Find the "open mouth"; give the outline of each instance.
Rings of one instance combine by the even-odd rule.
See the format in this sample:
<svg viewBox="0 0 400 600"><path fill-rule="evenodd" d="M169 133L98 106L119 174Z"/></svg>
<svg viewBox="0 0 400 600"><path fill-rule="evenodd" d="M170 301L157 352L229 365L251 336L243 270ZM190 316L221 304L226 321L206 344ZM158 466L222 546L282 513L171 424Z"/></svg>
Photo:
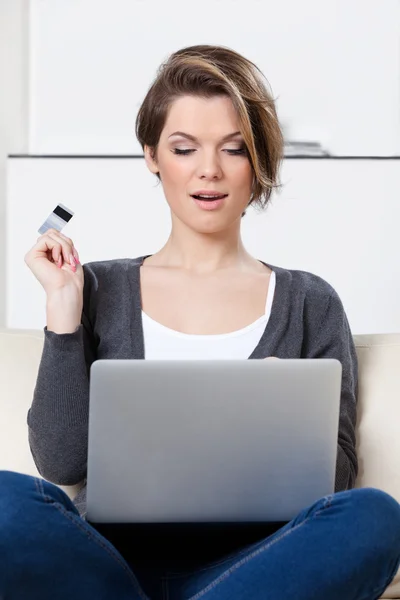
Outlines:
<svg viewBox="0 0 400 600"><path fill-rule="evenodd" d="M192 195L193 198L197 200L206 201L213 201L222 199L228 196L226 195L228 194L222 194L220 195L214 195L210 196L202 195Z"/></svg>

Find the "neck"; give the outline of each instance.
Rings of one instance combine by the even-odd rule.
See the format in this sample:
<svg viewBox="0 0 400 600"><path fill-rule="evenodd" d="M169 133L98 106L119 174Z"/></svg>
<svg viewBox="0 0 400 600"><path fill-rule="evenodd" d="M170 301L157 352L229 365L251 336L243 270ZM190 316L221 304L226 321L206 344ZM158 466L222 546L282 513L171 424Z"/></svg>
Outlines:
<svg viewBox="0 0 400 600"><path fill-rule="evenodd" d="M204 233L191 230L182 224L174 224L166 244L151 258L154 265L179 268L198 273L211 273L222 269L237 268L242 268L256 260L245 250L240 234L240 227L235 224L231 229L215 233Z"/></svg>

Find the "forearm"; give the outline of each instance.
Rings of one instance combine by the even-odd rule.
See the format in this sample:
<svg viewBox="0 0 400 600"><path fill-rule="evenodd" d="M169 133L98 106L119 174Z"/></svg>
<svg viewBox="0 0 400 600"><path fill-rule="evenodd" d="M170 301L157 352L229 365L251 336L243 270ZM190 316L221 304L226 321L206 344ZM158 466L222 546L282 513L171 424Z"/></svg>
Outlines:
<svg viewBox="0 0 400 600"><path fill-rule="evenodd" d="M53 483L68 485L76 483L82 479L85 473L87 458L89 383L83 343L83 327L78 328L74 333L60 334L45 330L45 341L31 408L28 413L29 441L33 457L40 474Z"/></svg>
<svg viewBox="0 0 400 600"><path fill-rule="evenodd" d="M357 473L357 459L352 452L346 453L343 447L338 443L337 452L336 470L335 487L335 492L342 491L353 488L355 484Z"/></svg>

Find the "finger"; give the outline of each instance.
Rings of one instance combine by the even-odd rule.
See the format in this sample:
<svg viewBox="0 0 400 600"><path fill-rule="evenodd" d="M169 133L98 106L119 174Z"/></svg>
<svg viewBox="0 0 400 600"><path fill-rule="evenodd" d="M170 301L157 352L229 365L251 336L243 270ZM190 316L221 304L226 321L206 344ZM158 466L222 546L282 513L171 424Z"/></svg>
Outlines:
<svg viewBox="0 0 400 600"><path fill-rule="evenodd" d="M58 243L54 248L52 252L52 258L54 263L58 268L62 268L63 266L67 266L74 270L76 269L76 265L71 262L69 258L65 257L70 255L68 255L68 251L63 250L62 245Z"/></svg>
<svg viewBox="0 0 400 600"><path fill-rule="evenodd" d="M52 256L54 263L58 266L56 267L61 268L63 263L63 259L62 254L61 245L55 245L52 251Z"/></svg>
<svg viewBox="0 0 400 600"><path fill-rule="evenodd" d="M72 249L72 254L76 261L77 262L79 263L80 261L78 252L75 247L72 239L66 236L60 232L57 232L60 237L62 238L69 244Z"/></svg>
<svg viewBox="0 0 400 600"><path fill-rule="evenodd" d="M79 263L80 261L78 252L74 245L74 243L72 239L67 237L62 234L60 234L71 246L72 250L72 254L77 262Z"/></svg>
<svg viewBox="0 0 400 600"><path fill-rule="evenodd" d="M44 241L47 249L46 254L47 254L47 258L50 262L54 262L57 266L61 268L63 260L62 257L62 248L60 243L54 242L54 240L48 236L48 237L40 241Z"/></svg>
<svg viewBox="0 0 400 600"><path fill-rule="evenodd" d="M60 263L58 266L62 267L62 247L60 242L55 240L52 237L45 235L38 237L38 241L24 257L26 264L30 265L31 261L39 255L44 256L49 262Z"/></svg>
<svg viewBox="0 0 400 600"><path fill-rule="evenodd" d="M48 237L59 243L61 247L62 251L62 257L65 263L69 264L70 266L75 267L76 265L75 260L74 262L73 247L68 240L68 242L63 238L65 237L60 236L58 232L56 233L52 233L47 232Z"/></svg>
<svg viewBox="0 0 400 600"><path fill-rule="evenodd" d="M60 234L70 245L72 249L72 254L75 259L75 261L79 263L80 261L78 252L75 247L73 241L69 238Z"/></svg>
<svg viewBox="0 0 400 600"><path fill-rule="evenodd" d="M37 242L38 241L44 238L48 235L50 234L54 234L60 236L60 237L64 237L62 233L57 230L53 228L50 228L46 230L46 232L41 235L37 238Z"/></svg>
<svg viewBox="0 0 400 600"><path fill-rule="evenodd" d="M75 247L74 244L73 240L54 228L49 228L44 235L48 234L52 237L57 236L55 237L60 238L63 240L68 244L71 249L71 253L75 259L79 264L80 260L78 252Z"/></svg>
<svg viewBox="0 0 400 600"><path fill-rule="evenodd" d="M59 241L54 239L49 236L42 236L37 245L41 248L41 251L46 253L48 259L50 260L53 259L56 263L59 257L62 252L62 247Z"/></svg>

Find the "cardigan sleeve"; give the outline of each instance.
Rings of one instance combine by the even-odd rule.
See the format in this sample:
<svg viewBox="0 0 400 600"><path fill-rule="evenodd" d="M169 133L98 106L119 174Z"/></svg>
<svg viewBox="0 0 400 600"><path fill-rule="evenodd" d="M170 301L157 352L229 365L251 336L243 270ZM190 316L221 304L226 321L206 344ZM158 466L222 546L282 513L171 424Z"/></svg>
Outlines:
<svg viewBox="0 0 400 600"><path fill-rule="evenodd" d="M80 324L73 333L58 334L44 327L44 344L31 406L27 414L28 436L31 453L39 473L46 479L59 485L71 485L79 483L86 477L87 459L89 393L89 378L91 365L96 359L96 341L88 314L90 306L90 277L86 265L83 265L85 276L83 311Z"/></svg>
<svg viewBox="0 0 400 600"><path fill-rule="evenodd" d="M306 351L305 358L336 358L342 363L342 377L338 441L335 486L335 492L345 490L354 487L358 469L355 431L357 415L356 411L358 390L358 361L354 341L348 320L341 299L335 290L329 285L330 292L325 303L325 307L322 313L322 318L309 318L308 333L305 345Z"/></svg>

